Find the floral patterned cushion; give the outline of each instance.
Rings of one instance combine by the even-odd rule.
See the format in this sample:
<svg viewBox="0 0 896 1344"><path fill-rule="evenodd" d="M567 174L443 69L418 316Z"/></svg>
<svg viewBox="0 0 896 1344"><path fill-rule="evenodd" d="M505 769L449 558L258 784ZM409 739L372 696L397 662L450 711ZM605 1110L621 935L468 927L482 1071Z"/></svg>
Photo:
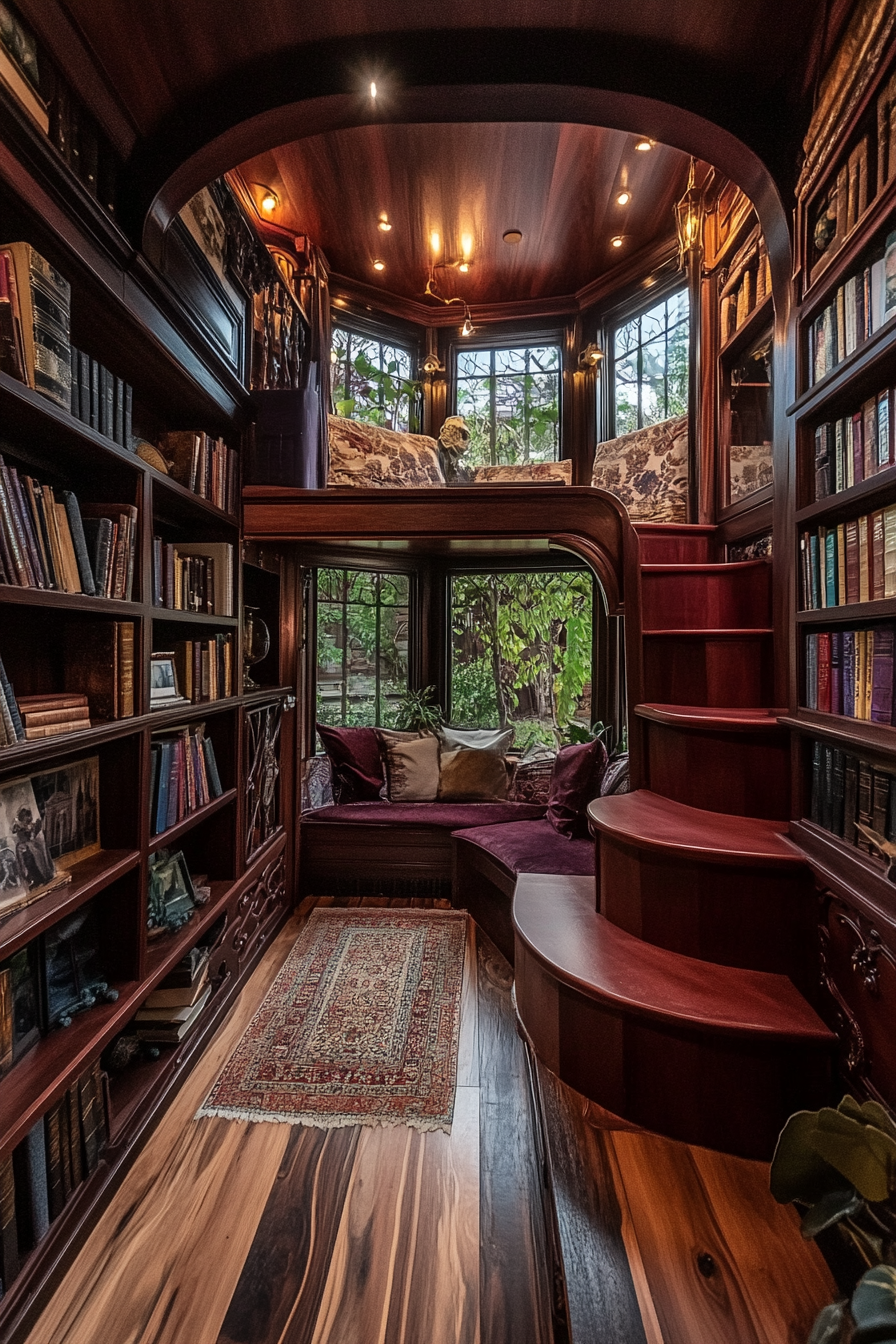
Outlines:
<svg viewBox="0 0 896 1344"><path fill-rule="evenodd" d="M329 415L328 419L329 437L329 457L328 486L350 486L368 489L382 488L445 487L445 480L440 466L436 441L428 436L402 433L362 422Z"/></svg>
<svg viewBox="0 0 896 1344"><path fill-rule="evenodd" d="M556 462L534 463L518 465L504 465L482 466L474 469L474 483L498 483L502 485L524 482L556 482L568 485L572 484L572 459L564 459Z"/></svg>
<svg viewBox="0 0 896 1344"><path fill-rule="evenodd" d="M642 521L683 523L687 521L688 472L687 451L688 416L684 415L621 436L596 445L591 486L611 492L624 504L633 520Z"/></svg>

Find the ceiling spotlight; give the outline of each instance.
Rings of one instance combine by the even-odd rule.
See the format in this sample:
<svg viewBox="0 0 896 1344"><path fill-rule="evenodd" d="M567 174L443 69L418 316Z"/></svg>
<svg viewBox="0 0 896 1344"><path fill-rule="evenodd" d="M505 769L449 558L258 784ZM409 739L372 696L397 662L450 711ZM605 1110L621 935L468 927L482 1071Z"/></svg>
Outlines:
<svg viewBox="0 0 896 1344"><path fill-rule="evenodd" d="M267 214L271 214L279 205L279 196L271 189L266 187L262 189L262 194L260 202L261 209Z"/></svg>
<svg viewBox="0 0 896 1344"><path fill-rule="evenodd" d="M616 236L611 239L611 245L615 248L619 248L623 245L623 241L624 241L622 236Z"/></svg>
<svg viewBox="0 0 896 1344"><path fill-rule="evenodd" d="M654 147L654 143L651 139L643 138L638 141L635 147L638 152L648 152Z"/></svg>
<svg viewBox="0 0 896 1344"><path fill-rule="evenodd" d="M521 231L512 228L511 230L505 231L502 236L505 243L509 245L518 245L522 240L523 235Z"/></svg>
<svg viewBox="0 0 896 1344"><path fill-rule="evenodd" d="M392 227L385 212L382 212L379 216L377 226L379 230L384 233L391 231Z"/></svg>
<svg viewBox="0 0 896 1344"><path fill-rule="evenodd" d="M375 81L371 81L370 86L370 96L374 101L377 97L377 85Z"/></svg>
<svg viewBox="0 0 896 1344"><path fill-rule="evenodd" d="M467 273L470 269L470 265L468 261L463 261L458 265L458 270L463 273Z"/></svg>
<svg viewBox="0 0 896 1344"><path fill-rule="evenodd" d="M378 259L373 261L373 269L379 272L383 271L385 268L385 263Z"/></svg>
<svg viewBox="0 0 896 1344"><path fill-rule="evenodd" d="M617 195L616 201L619 206L625 206L631 201L631 192L624 190Z"/></svg>

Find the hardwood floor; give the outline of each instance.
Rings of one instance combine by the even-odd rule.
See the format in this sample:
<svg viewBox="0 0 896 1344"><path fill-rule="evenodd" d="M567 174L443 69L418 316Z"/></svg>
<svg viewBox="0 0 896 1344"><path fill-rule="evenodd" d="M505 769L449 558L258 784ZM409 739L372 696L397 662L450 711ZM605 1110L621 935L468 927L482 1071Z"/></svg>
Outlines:
<svg viewBox="0 0 896 1344"><path fill-rule="evenodd" d="M29 1344L508 1344L554 1344L550 1298L561 1304L555 1343L595 1344L802 1344L816 1310L833 1295L830 1277L814 1246L801 1242L791 1210L780 1209L769 1199L766 1168L644 1134L599 1111L536 1064L533 1075L545 1121L546 1149L533 1126L527 1051L516 1031L508 964L471 922L467 946L455 1118L451 1136L402 1128L356 1127L328 1130L192 1117L295 940L305 906L273 942L231 1014L148 1141L29 1336ZM567 1285L551 1281L542 1165L550 1170L556 1212L555 1239L563 1258Z"/></svg>

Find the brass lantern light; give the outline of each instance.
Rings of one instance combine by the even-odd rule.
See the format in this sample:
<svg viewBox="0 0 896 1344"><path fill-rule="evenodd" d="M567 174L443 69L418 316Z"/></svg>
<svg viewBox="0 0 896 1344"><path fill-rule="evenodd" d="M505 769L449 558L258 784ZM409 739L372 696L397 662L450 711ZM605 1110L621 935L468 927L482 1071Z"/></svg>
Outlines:
<svg viewBox="0 0 896 1344"><path fill-rule="evenodd" d="M702 251L703 224L705 212L705 204L702 191L696 186L695 175L696 164L693 156L690 162L688 182L686 192L674 207L679 248L679 266L683 269L690 254Z"/></svg>

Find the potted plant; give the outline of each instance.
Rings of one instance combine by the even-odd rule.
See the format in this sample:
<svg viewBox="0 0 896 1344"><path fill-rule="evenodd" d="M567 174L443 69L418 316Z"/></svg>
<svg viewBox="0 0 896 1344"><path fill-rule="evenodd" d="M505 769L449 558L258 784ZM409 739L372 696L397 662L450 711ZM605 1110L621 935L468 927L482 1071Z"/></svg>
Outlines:
<svg viewBox="0 0 896 1344"><path fill-rule="evenodd" d="M435 699L436 693L436 686L428 686L418 690L408 688L394 703L395 727L400 730L436 734L444 722L444 715L441 707Z"/></svg>

